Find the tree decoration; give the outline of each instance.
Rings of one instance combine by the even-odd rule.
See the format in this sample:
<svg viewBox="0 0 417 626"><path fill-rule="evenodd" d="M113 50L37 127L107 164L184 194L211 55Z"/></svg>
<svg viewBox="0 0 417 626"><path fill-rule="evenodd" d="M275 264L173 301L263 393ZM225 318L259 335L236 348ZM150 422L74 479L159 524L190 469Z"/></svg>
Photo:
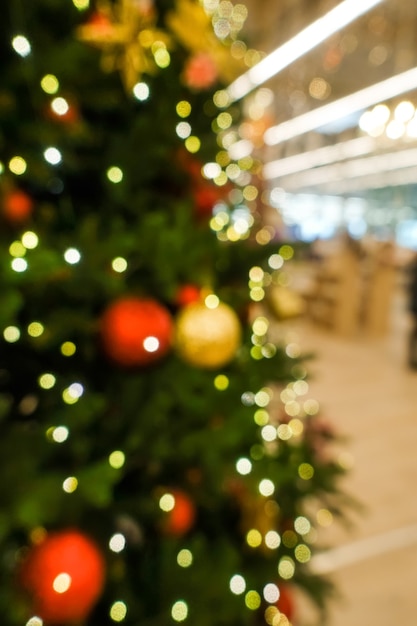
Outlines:
<svg viewBox="0 0 417 626"><path fill-rule="evenodd" d="M191 284L187 284L180 287L176 295L175 302L178 307L183 307L194 302L199 302L201 295L201 290L198 286Z"/></svg>
<svg viewBox="0 0 417 626"><path fill-rule="evenodd" d="M31 601L31 610L42 618L45 624L57 624L61 625L83 620L87 617L100 595L104 584L105 570L104 560L99 550L89 537L78 531L70 529L50 534L39 544L32 548L23 563L21 573L22 586L29 594Z"/></svg>
<svg viewBox="0 0 417 626"><path fill-rule="evenodd" d="M104 349L107 355L119 365L126 366L146 365L158 360L166 354L170 347L173 331L172 319L169 311L155 300L132 297L124 297L109 305L101 318L101 337Z"/></svg>
<svg viewBox="0 0 417 626"><path fill-rule="evenodd" d="M231 56L229 48L218 38L213 30L212 17L206 12L201 3L194 0L177 0L176 9L167 15L167 24L169 29L180 43L193 54L204 54L209 55L217 70L218 75L222 82L227 83L243 72L245 68L242 63Z"/></svg>
<svg viewBox="0 0 417 626"><path fill-rule="evenodd" d="M197 302L187 306L179 313L176 324L176 348L181 357L191 365L208 369L221 367L233 359L240 344L241 338L241 329L239 320L233 309L227 304L220 302L214 308L210 308L203 303Z"/></svg>
<svg viewBox="0 0 417 626"><path fill-rule="evenodd" d="M282 613L291 621L294 616L294 603L293 598L288 585L279 584L280 595L277 603L277 607L281 613Z"/></svg>
<svg viewBox="0 0 417 626"><path fill-rule="evenodd" d="M34 203L31 197L24 191L18 189L14 189L5 193L2 204L3 213L7 220L12 223L20 223L26 221L31 215Z"/></svg>
<svg viewBox="0 0 417 626"><path fill-rule="evenodd" d="M210 54L202 52L203 53L198 53L189 58L184 68L183 77L184 82L189 88L197 90L203 90L208 89L214 85L218 77L218 70Z"/></svg>
<svg viewBox="0 0 417 626"><path fill-rule="evenodd" d="M148 0L117 0L114 4L103 0L99 4L98 11L89 22L79 27L77 32L79 39L98 48L103 51L102 62L103 71L108 72L116 70L120 71L125 88L130 91L138 81L143 73L153 73L157 67L153 51L155 47L168 47L170 40L169 34L155 27L157 17L152 3Z"/></svg>
<svg viewBox="0 0 417 626"><path fill-rule="evenodd" d="M165 517L163 521L163 531L167 534L177 536L181 536L187 533L194 525L196 514L195 506L190 497L182 490L175 489L170 491L169 495L172 496L172 501L173 505L169 510L165 512Z"/></svg>

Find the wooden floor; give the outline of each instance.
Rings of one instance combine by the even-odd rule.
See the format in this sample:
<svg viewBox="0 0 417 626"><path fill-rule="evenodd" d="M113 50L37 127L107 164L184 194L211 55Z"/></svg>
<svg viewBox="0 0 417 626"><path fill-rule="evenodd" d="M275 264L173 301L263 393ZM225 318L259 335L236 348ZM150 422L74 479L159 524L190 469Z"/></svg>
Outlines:
<svg viewBox="0 0 417 626"><path fill-rule="evenodd" d="M297 338L303 350L313 350L318 357L309 364L310 378L310 395L320 402L322 415L349 438L344 450L353 463L344 487L361 501L365 508L361 514L355 516L355 527L349 531L334 527L327 532L333 547L312 564L317 570L329 572L339 588L341 598L331 603L329 626L412 626L417 623L417 371L408 370L406 356L407 338L410 324L401 292L394 302L389 334L384 338L373 339L360 335L350 338L339 337L304 320L295 324L287 331ZM301 601L295 626L313 623L309 609Z"/></svg>

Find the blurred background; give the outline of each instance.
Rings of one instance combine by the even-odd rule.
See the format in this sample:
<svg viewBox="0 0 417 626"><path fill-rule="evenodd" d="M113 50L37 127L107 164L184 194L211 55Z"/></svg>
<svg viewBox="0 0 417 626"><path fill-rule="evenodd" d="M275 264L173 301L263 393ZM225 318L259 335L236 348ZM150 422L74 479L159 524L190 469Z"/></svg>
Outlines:
<svg viewBox="0 0 417 626"><path fill-rule="evenodd" d="M337 28L335 8L349 3L334 0L245 0L249 13L246 28L251 45L265 53L265 59L246 75L246 79L228 89L237 100L242 94L250 123L240 130L239 149L255 150L263 161L262 182L269 219L280 226L284 237L308 244L308 254L294 262L287 288L302 298L302 314L281 326L281 331L315 353L311 384L326 416L345 434L349 445L346 461L351 467L346 487L361 500L363 507L346 532L335 531L327 556L314 564L320 571L332 571L342 594L332 604L331 626L413 623L417 609L413 580L417 577L417 508L415 494L417 467L414 449L417 438L417 375L413 368L410 341L414 323L410 309L411 267L417 245L417 100L416 37L417 3L404 0L350 3L348 24ZM315 32L310 26L323 17ZM364 12L352 20L355 10ZM334 31L326 36L329 24Z"/></svg>

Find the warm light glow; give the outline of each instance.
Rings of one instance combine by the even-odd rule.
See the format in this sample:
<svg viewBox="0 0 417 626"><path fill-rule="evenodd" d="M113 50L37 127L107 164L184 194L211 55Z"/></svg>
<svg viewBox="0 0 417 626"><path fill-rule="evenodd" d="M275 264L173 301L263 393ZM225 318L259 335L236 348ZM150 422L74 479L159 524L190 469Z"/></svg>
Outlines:
<svg viewBox="0 0 417 626"><path fill-rule="evenodd" d="M57 97L52 100L51 105L52 110L56 113L56 114L61 116L66 114L69 110L69 105L67 101L62 97Z"/></svg>
<svg viewBox="0 0 417 626"><path fill-rule="evenodd" d="M70 588L72 581L71 576L67 573L60 573L54 580L52 585L55 592L62 594L66 592Z"/></svg>
<svg viewBox="0 0 417 626"><path fill-rule="evenodd" d="M227 89L227 93L231 101L239 100L255 88L277 74L332 35L381 2L383 0L345 0L336 7L301 31L294 37L263 59L256 65L233 82Z"/></svg>
<svg viewBox="0 0 417 626"><path fill-rule="evenodd" d="M112 468L116 469L120 469L124 465L125 461L125 454L121 451L117 450L112 452L109 456L109 463Z"/></svg>
<svg viewBox="0 0 417 626"><path fill-rule="evenodd" d="M125 603L121 601L117 601L112 604L112 605L110 609L110 617L113 621L118 622L120 622L124 620L126 616L127 612L127 607Z"/></svg>
<svg viewBox="0 0 417 626"><path fill-rule="evenodd" d="M45 93L47 93L51 95L56 93L58 91L59 87L59 82L55 75L50 74L46 74L41 80L41 87Z"/></svg>
<svg viewBox="0 0 417 626"><path fill-rule="evenodd" d="M134 85L133 89L133 93L136 99L140 101L144 101L147 100L150 94L150 90L148 85L147 84L143 82L139 82Z"/></svg>
<svg viewBox="0 0 417 626"><path fill-rule="evenodd" d="M233 594L238 595L239 595L245 592L246 588L246 582L243 576L239 575L240 574L235 574L230 580L229 586Z"/></svg>
<svg viewBox="0 0 417 626"><path fill-rule="evenodd" d="M57 148L53 147L48 147L44 152L44 157L47 162L52 165L56 165L60 163L62 159L62 156L60 152Z"/></svg>
<svg viewBox="0 0 417 626"><path fill-rule="evenodd" d="M31 51L31 47L30 43L26 37L22 35L16 35L12 41L12 45L14 49L21 57L25 57L29 55Z"/></svg>
<svg viewBox="0 0 417 626"><path fill-rule="evenodd" d="M64 256L65 259L67 263L72 264L76 264L80 261L81 257L81 256L80 252L76 249L74 248L70 248L65 251Z"/></svg>
<svg viewBox="0 0 417 626"><path fill-rule="evenodd" d="M116 553L122 552L125 547L126 543L126 540L123 534L119 533L115 533L111 538L109 542L109 546L110 550Z"/></svg>
<svg viewBox="0 0 417 626"><path fill-rule="evenodd" d="M19 340L21 334L19 328L15 326L9 326L4 329L3 334L4 339L9 343L13 343Z"/></svg>
<svg viewBox="0 0 417 626"><path fill-rule="evenodd" d="M10 159L8 166L11 172L16 175L21 175L25 173L27 168L27 164L24 158L20 156L15 156Z"/></svg>
<svg viewBox="0 0 417 626"><path fill-rule="evenodd" d="M180 600L176 602L175 602L172 608L171 613L173 620L177 622L180 622L185 621L188 615L188 607L185 601Z"/></svg>
<svg viewBox="0 0 417 626"><path fill-rule="evenodd" d="M177 556L177 562L179 566L183 568L187 568L191 566L193 562L193 556L191 551L187 549L181 549Z"/></svg>
<svg viewBox="0 0 417 626"><path fill-rule="evenodd" d="M159 340L154 336L150 336L145 338L143 342L143 346L146 352L153 353L158 351L160 344Z"/></svg>

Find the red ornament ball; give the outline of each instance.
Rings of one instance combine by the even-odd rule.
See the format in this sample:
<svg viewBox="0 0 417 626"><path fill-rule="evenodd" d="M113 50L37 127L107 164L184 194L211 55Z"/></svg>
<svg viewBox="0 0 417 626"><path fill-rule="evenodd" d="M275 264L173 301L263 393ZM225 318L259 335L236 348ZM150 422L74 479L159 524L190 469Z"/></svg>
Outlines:
<svg viewBox="0 0 417 626"><path fill-rule="evenodd" d="M169 492L174 497L174 505L172 509L166 513L166 518L163 525L164 532L170 535L181 536L187 533L191 529L194 524L196 515L195 507L190 497L184 492L180 490L173 490Z"/></svg>
<svg viewBox="0 0 417 626"><path fill-rule="evenodd" d="M294 616L294 604L292 596L288 586L279 584L280 596L277 603L277 607L279 611L285 615L290 622Z"/></svg>
<svg viewBox="0 0 417 626"><path fill-rule="evenodd" d="M191 57L187 62L184 69L183 78L185 83L189 88L197 90L203 90L208 89L214 85L218 78L218 72L217 67L211 55L206 53L198 53Z"/></svg>
<svg viewBox="0 0 417 626"><path fill-rule="evenodd" d="M47 624L65 624L84 620L90 612L100 595L103 587L105 567L102 555L90 538L76 530L69 529L48 535L44 541L32 548L22 567L21 577L22 585L32 598L32 610Z"/></svg>
<svg viewBox="0 0 417 626"><path fill-rule="evenodd" d="M198 302L201 297L201 290L198 286L191 284L186 284L181 287L178 291L176 297L176 304L181 307L183 307L194 302Z"/></svg>
<svg viewBox="0 0 417 626"><path fill-rule="evenodd" d="M23 222L29 218L33 209L33 200L28 194L20 190L13 190L5 195L3 202L3 213L8 221L15 223Z"/></svg>
<svg viewBox="0 0 417 626"><path fill-rule="evenodd" d="M168 310L156 301L149 299L142 299L135 297L124 297L111 304L104 313L101 320L101 334L103 346L106 353L113 361L123 366L133 366L150 364L158 360L167 353L170 347L173 333L173 325L171 316Z"/></svg>

